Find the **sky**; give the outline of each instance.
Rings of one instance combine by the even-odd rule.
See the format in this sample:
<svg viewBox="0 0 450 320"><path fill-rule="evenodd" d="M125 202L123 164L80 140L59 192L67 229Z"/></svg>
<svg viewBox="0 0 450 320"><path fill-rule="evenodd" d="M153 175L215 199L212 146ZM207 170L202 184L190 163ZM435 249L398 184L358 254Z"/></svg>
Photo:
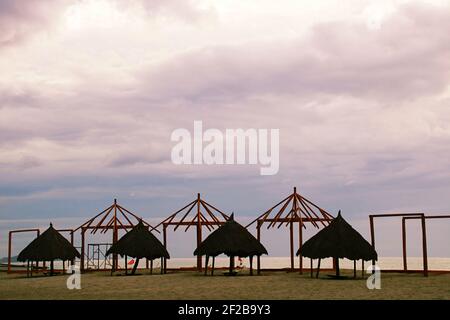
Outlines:
<svg viewBox="0 0 450 320"><path fill-rule="evenodd" d="M0 0L0 257L6 254L7 230L34 226L45 227L52 220L62 227L74 227L111 204L115 197L125 207L150 221L157 222L192 200L198 191L210 203L245 220L260 214L289 194L296 185L300 193L334 215L339 211L366 236L369 213L422 212L437 214L449 212L450 170L450 1L412 1L370 0L284 1L90 0ZM261 176L255 165L174 165L171 160L171 133L178 128L193 129L194 120L201 120L205 128L280 129L280 169L277 175ZM432 239L429 250L436 256L450 256L448 249L450 225L444 222L428 224ZM383 223L382 254L398 255L400 245L391 248L400 231L395 221ZM411 251L417 254L420 242L413 233ZM282 244L272 250L281 256L288 252ZM17 239L17 249L25 242Z"/></svg>

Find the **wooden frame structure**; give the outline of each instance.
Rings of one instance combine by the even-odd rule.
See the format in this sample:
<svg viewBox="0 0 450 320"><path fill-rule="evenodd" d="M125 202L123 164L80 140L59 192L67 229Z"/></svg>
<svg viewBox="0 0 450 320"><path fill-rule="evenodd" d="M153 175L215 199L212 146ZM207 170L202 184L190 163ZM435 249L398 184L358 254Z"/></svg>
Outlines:
<svg viewBox="0 0 450 320"><path fill-rule="evenodd" d="M163 229L163 245L167 248L167 228L170 226L174 226L174 232L181 226L186 227L184 231L186 232L192 225L196 227L197 248L202 241L202 227L205 226L210 231L214 230L214 226L219 226L223 224L228 220L229 216L209 203L201 199L200 193L198 193L197 198L192 201L177 211L155 226L155 229L162 225ZM197 270L202 272L202 256L197 256ZM164 270L167 270L167 262L164 258ZM177 220L178 214L183 214L181 218ZM192 212L194 212L193 217L188 216ZM221 216L222 220L217 217Z"/></svg>
<svg viewBox="0 0 450 320"><path fill-rule="evenodd" d="M375 250L375 237L374 218L398 217L402 217L402 253L403 257L404 269L407 268L406 259L406 230L405 219L420 219L421 221L422 241L423 273L426 278L428 275L428 262L427 247L426 224L426 217L424 213L390 213L386 214L375 214L369 215L370 226L371 244ZM375 265L375 261L372 261L372 264Z"/></svg>
<svg viewBox="0 0 450 320"><path fill-rule="evenodd" d="M295 186L292 193L274 206L269 209L246 226L247 228L256 222L257 235L257 239L261 241L261 228L264 223L269 223L267 229L276 227L280 228L283 224L290 227L290 250L291 270L294 271L294 259L295 255L294 250L294 224L298 222L299 230L299 249L302 247L303 241L302 229L306 227L305 223L309 222L319 230L319 224L326 226L335 218L325 210L319 207L298 193ZM303 271L303 258L301 254L299 257L299 270L301 274ZM257 272L260 273L261 268L260 257L257 257ZM271 218L271 213L280 207L280 209ZM286 210L289 206L291 209Z"/></svg>
<svg viewBox="0 0 450 320"><path fill-rule="evenodd" d="M407 251L406 244L407 246L406 229L406 220L422 219L421 217L411 216L407 217L403 217L402 220L402 239L403 259L403 267L405 272L408 272L407 261ZM450 215L425 215L424 218L425 220L430 219L450 219Z"/></svg>
<svg viewBox="0 0 450 320"><path fill-rule="evenodd" d="M105 233L112 229L112 243L117 243L119 230L125 230L132 229L141 219L144 224L150 228L150 231L154 230L160 234L158 230L145 221L140 217L118 204L115 198L113 204L102 211L72 231L73 233L81 229L81 248L80 271L84 271L85 259L85 234L89 229L91 234L94 234L100 231L100 233ZM118 270L118 255L114 253L112 261L112 271ZM123 217L126 222L122 222ZM132 223L134 219L136 223Z"/></svg>
<svg viewBox="0 0 450 320"><path fill-rule="evenodd" d="M13 230L9 231L8 242L8 256L7 269L7 273L12 273L19 272L21 271L15 271L11 270L12 248L12 244L13 234L18 233L36 232L36 237L40 237L40 229L36 228L33 228L29 229L21 229ZM73 233L73 229L56 229L56 231L61 232L69 232L70 234L70 241L73 246L74 240ZM27 276L29 272L30 263L28 261L27 266ZM36 261L36 263L35 267L38 268L39 266L39 261ZM63 260L63 270L65 269L65 265ZM44 269L46 265L44 260L43 265Z"/></svg>

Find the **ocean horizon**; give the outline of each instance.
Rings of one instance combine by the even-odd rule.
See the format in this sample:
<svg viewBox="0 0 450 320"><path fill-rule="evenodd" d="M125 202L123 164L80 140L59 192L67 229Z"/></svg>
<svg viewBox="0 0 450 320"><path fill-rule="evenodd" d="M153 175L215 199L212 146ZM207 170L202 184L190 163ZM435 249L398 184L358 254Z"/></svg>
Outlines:
<svg viewBox="0 0 450 320"><path fill-rule="evenodd" d="M261 259L261 269L275 269L290 268L290 257L263 257ZM382 257L377 261L377 265L383 270L396 270L403 269L403 257ZM179 257L167 259L167 268L191 268L196 266L197 261L195 257ZM428 257L428 266L429 270L439 270L446 271L450 270L450 257ZM408 257L407 261L409 270L421 270L423 267L423 261L422 257ZM216 258L215 263L215 267L225 267L229 266L229 257L221 256ZM236 258L235 266L249 269L250 263L248 258L244 258L240 260ZM353 269L353 261L345 259L340 259L340 268L345 269ZM332 268L332 258L321 260L321 268ZM310 265L310 258L303 258L303 267L309 269ZM125 268L125 258L119 258L119 268ZM160 267L160 259L155 259L153 266L155 270ZM62 262L60 261L55 261L55 268L62 268ZM140 259L139 268L145 267L145 259ZM299 265L299 260L297 256L294 261L296 269ZM90 267L94 270L93 264L97 265L97 260L91 261ZM132 268L132 262L133 258L128 258L129 268ZM361 259L357 263L357 269L361 271ZM313 267L317 269L317 264L318 260L313 260ZM256 269L256 258L254 258L252 267ZM365 261L365 269L369 266L371 262ZM210 259L207 266L212 267L212 259ZM15 262L14 265L22 265L22 263ZM75 265L79 265L79 260L77 260ZM205 258L202 260L204 265ZM100 263L104 263L102 260Z"/></svg>

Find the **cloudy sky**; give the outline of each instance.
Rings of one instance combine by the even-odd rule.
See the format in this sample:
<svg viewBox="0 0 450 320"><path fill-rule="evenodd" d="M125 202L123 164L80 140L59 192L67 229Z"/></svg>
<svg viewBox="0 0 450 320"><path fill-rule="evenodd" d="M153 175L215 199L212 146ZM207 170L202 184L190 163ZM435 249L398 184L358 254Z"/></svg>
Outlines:
<svg viewBox="0 0 450 320"><path fill-rule="evenodd" d="M450 1L332 1L268 1L109 0L0 0L0 256L5 255L6 231L13 227L44 226L51 220L58 221L61 227L74 226L110 204L115 197L124 206L149 219L158 220L192 200L198 192L217 207L242 217L256 216L290 193L294 185L302 194L333 214L340 210L366 233L369 213L400 211L449 213L450 172ZM176 166L171 161L171 132L178 128L192 129L194 120L202 120L204 128L280 128L280 170L276 176L259 176L259 166ZM441 244L449 241L450 226L432 222L434 255L450 255Z"/></svg>

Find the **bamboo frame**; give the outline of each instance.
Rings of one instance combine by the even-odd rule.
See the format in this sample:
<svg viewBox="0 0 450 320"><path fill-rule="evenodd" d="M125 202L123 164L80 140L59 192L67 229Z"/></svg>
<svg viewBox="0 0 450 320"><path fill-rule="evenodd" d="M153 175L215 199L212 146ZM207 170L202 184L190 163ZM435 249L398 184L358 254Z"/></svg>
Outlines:
<svg viewBox="0 0 450 320"><path fill-rule="evenodd" d="M197 198L172 214L155 226L155 229L162 225L163 231L163 245L167 250L167 230L170 226L174 227L173 231L175 231L181 226L185 226L185 233L192 226L196 226L196 233L197 247L202 243L202 228L205 227L210 231L214 230L214 227L224 224L229 218L229 216L223 212L202 199L200 193L198 193ZM197 256L197 269L200 273L202 270L202 256ZM165 273L167 269L167 260L163 260ZM181 219L177 219L178 214L183 214ZM195 209L195 213L190 218L190 215ZM217 216L221 216L220 220Z"/></svg>
<svg viewBox="0 0 450 320"><path fill-rule="evenodd" d="M319 224L326 226L335 218L325 210L319 207L298 193L295 186L292 193L262 214L247 225L246 228L256 223L257 235L257 239L261 242L261 229L264 223L268 223L267 229L276 227L279 228L283 225L289 226L290 252L291 271L294 271L294 260L295 256L294 249L294 224L298 222L299 234L298 245L300 250L303 243L303 228L306 228L306 223L311 223L314 227L318 229L320 228ZM303 274L303 258L301 254L299 256L299 272ZM257 260L257 273L260 274L261 266L260 258L258 255ZM279 206L280 208L277 213L271 216L271 215ZM285 214L286 210L289 206L291 209Z"/></svg>

